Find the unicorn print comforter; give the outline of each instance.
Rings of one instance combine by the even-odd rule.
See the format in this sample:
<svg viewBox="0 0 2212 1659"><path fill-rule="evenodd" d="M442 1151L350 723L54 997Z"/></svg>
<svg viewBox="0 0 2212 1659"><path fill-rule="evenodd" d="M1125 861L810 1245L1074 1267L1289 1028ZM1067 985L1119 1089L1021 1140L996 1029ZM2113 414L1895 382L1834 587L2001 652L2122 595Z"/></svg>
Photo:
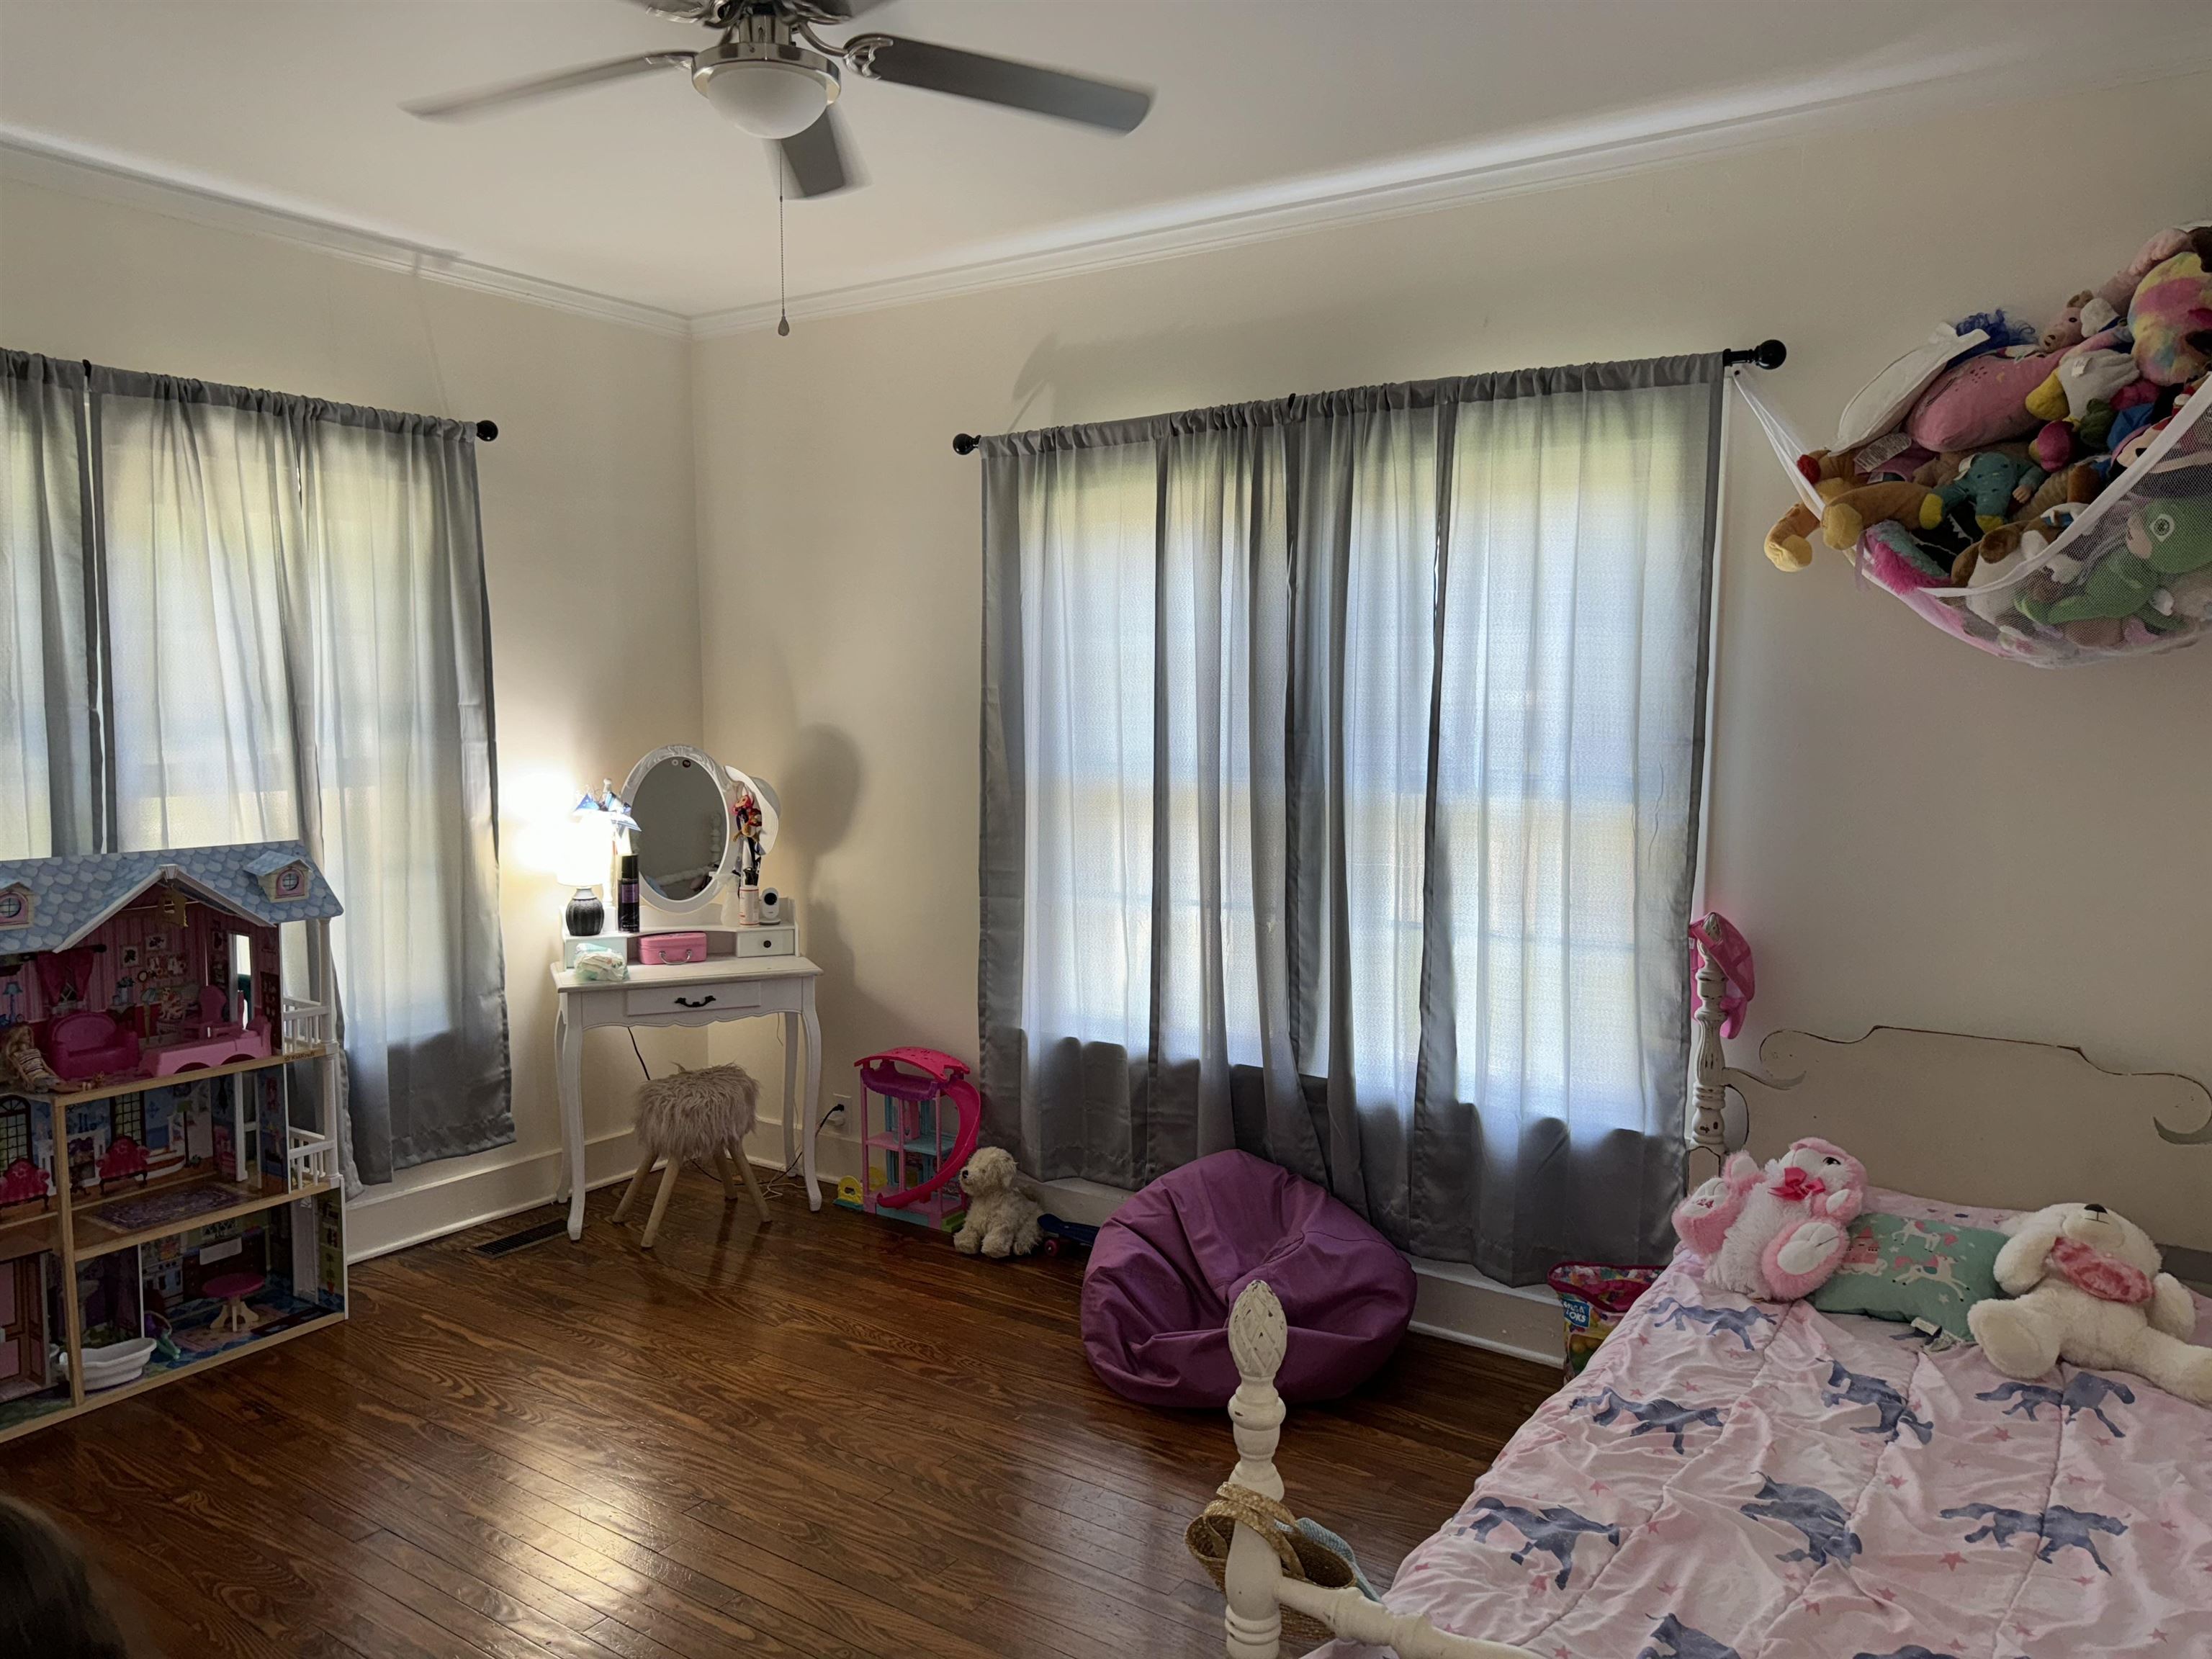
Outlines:
<svg viewBox="0 0 2212 1659"><path fill-rule="evenodd" d="M2065 1368L2036 1384L2007 1380L1968 1345L1936 1351L1902 1323L1820 1314L1806 1304L1765 1306L1701 1285L1701 1263L1686 1251L1638 1304L1580 1379L1553 1397L1518 1433L1455 1516L1403 1562L1387 1601L1453 1632L1523 1645L1542 1659L2068 1659L2076 1656L2212 1659L2212 1414L2131 1376ZM1315 1659L1351 1659L1374 1650L1338 1642ZM2212 1339L2212 1306L2200 1299L2199 1341Z"/></svg>

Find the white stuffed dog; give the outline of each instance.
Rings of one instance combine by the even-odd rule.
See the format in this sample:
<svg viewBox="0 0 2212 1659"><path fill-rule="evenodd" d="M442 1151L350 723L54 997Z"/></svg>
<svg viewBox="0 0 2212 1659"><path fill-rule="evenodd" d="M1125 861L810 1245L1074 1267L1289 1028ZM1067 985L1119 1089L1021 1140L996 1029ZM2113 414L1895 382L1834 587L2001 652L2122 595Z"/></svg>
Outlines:
<svg viewBox="0 0 2212 1659"><path fill-rule="evenodd" d="M1737 1152L1721 1175L1708 1181L1678 1207L1673 1220L1679 1236L1706 1259L1705 1284L1761 1300L1786 1301L1804 1297L1830 1277L1846 1251L1849 1224L1863 1206L1866 1179L1861 1163L1825 1139L1801 1139L1763 1169L1747 1155Z"/></svg>
<svg viewBox="0 0 2212 1659"><path fill-rule="evenodd" d="M2162 1268L2159 1249L2142 1229L2098 1203L2065 1203L2020 1218L1996 1263L1996 1282L2012 1300L1983 1300L1968 1310L1969 1328L1993 1365L2009 1376L2027 1381L2043 1375L2060 1358L2081 1366L2130 1370L2185 1401L2212 1406L2212 1349L2191 1345L2197 1312L2189 1291Z"/></svg>
<svg viewBox="0 0 2212 1659"><path fill-rule="evenodd" d="M954 1237L955 1246L961 1253L1001 1258L1030 1254L1036 1247L1040 1233L1040 1207L1019 1192L1016 1184L1017 1168L1012 1154L1000 1147L977 1148L963 1168L958 1180L969 1201L964 1220Z"/></svg>

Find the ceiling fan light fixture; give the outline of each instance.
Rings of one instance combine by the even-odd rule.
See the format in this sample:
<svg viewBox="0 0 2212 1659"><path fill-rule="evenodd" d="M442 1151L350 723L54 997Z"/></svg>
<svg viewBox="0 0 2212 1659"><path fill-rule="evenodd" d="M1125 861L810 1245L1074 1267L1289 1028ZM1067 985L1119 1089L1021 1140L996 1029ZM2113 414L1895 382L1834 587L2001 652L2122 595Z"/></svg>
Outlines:
<svg viewBox="0 0 2212 1659"><path fill-rule="evenodd" d="M830 61L796 47L763 48L752 45L736 52L700 53L693 71L694 85L716 108L749 133L772 141L793 137L811 127L838 94L840 80Z"/></svg>

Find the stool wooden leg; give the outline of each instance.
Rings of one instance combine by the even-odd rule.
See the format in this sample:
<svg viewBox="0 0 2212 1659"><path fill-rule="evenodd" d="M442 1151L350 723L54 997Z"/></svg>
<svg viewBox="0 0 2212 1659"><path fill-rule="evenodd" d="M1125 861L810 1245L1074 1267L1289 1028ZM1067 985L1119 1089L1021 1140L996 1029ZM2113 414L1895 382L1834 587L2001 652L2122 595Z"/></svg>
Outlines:
<svg viewBox="0 0 2212 1659"><path fill-rule="evenodd" d="M750 1194L762 1225L769 1224L770 1218L769 1212L755 1172L742 1147L732 1148L729 1157L736 1166Z"/></svg>
<svg viewBox="0 0 2212 1659"><path fill-rule="evenodd" d="M724 1149L717 1148L713 1155L715 1168L723 1187L726 1202L733 1201L738 1195L738 1188L736 1176L731 1167L731 1157Z"/></svg>
<svg viewBox="0 0 2212 1659"><path fill-rule="evenodd" d="M667 1163L661 1178L647 1224L639 1242L641 1249L653 1249L665 1212L673 1191L681 1160L672 1157Z"/></svg>
<svg viewBox="0 0 2212 1659"><path fill-rule="evenodd" d="M655 1161L655 1155L649 1152L643 1155L613 1214L613 1220L617 1224L622 1222L632 1208Z"/></svg>

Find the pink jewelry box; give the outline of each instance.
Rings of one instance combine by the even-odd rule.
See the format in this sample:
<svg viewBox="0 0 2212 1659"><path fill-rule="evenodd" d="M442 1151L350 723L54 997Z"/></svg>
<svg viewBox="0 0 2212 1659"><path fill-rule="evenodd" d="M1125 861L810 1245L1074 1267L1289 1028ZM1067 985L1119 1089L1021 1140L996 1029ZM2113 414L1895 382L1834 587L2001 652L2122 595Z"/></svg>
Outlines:
<svg viewBox="0 0 2212 1659"><path fill-rule="evenodd" d="M660 965L704 962L708 954L708 939L703 931L657 933L643 936L639 942L640 960L642 963Z"/></svg>

